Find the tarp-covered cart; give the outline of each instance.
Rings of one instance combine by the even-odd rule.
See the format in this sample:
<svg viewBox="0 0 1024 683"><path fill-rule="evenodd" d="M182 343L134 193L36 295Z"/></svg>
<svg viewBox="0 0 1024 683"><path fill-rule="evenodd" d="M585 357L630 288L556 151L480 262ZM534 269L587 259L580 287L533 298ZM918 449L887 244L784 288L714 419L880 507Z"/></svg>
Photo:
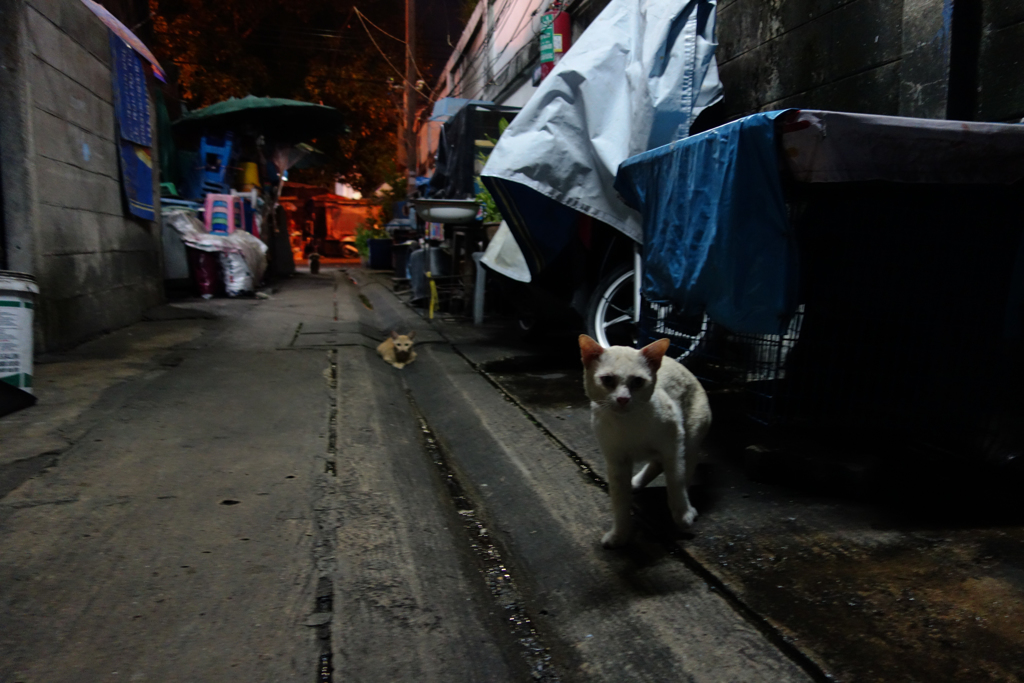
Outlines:
<svg viewBox="0 0 1024 683"><path fill-rule="evenodd" d="M712 0L611 0L545 79L500 139L481 175L506 221L482 260L486 266L520 282L529 282L539 308L544 298L561 308L537 313L565 321L566 306L581 314L592 332L604 292L619 290L633 264L634 247L642 238L639 213L619 200L613 186L619 164L632 155L686 137L702 112L722 97L715 55L716 2ZM623 315L603 308L614 319Z"/></svg>
<svg viewBox="0 0 1024 683"><path fill-rule="evenodd" d="M773 427L828 429L831 434L916 441L947 450L1007 458L1024 447L1024 402L1019 398L1024 362L1024 126L911 119L832 112L793 110L752 116L628 159L620 168L615 188L642 213L645 234L641 336L654 339L671 332L673 317L685 312L688 320L706 313L712 320L691 360L709 386L741 389L746 416Z"/></svg>

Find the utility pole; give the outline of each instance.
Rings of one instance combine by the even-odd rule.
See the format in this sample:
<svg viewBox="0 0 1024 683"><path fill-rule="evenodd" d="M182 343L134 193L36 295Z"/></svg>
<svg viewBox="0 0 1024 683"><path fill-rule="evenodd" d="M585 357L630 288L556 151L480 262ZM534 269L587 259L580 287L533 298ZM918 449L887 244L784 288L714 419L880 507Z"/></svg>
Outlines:
<svg viewBox="0 0 1024 683"><path fill-rule="evenodd" d="M411 196L415 189L415 182L417 169L415 128L416 96L414 85L416 81L416 73L414 61L415 49L415 0L405 0L406 24L406 54L405 103L405 137L407 172L407 196Z"/></svg>

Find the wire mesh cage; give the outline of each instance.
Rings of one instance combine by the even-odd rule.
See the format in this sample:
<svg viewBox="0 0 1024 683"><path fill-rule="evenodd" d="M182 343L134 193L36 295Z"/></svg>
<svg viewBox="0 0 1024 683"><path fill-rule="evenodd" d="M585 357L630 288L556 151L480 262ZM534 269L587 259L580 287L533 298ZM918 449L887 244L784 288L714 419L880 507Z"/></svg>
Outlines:
<svg viewBox="0 0 1024 683"><path fill-rule="evenodd" d="M804 307L800 306L789 322L784 333L776 335L735 333L722 326L709 321L705 337L686 362L709 391L742 393L740 406L746 417L761 425L768 427L779 426L794 418L790 407L792 403L792 383L788 381L790 355L797 346L804 317Z"/></svg>
<svg viewBox="0 0 1024 683"><path fill-rule="evenodd" d="M1024 348L1019 331L1024 315L1024 223L1020 187L966 186L899 186L881 183L850 183L801 187L790 199L801 262L801 303L782 335L738 334L714 323L705 323L699 335L673 335L678 318L652 304L641 315L641 340L670 335L708 391L735 394L742 414L755 423L773 429L829 429L831 434L886 434L926 441L946 449L972 449L997 431L1024 445L1024 405L1018 391L1024 376Z"/></svg>
<svg viewBox="0 0 1024 683"><path fill-rule="evenodd" d="M642 305L638 333L639 340L642 345L658 339L669 338L671 342L669 356L683 361L701 346L711 325L710 319L702 313L688 315L679 313L671 304L652 302L645 300Z"/></svg>

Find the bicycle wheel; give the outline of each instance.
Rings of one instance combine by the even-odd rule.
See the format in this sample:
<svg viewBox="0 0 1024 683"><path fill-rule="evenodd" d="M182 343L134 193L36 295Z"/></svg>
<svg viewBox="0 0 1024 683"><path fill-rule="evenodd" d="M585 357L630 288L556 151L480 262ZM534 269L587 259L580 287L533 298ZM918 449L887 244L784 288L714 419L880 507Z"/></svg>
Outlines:
<svg viewBox="0 0 1024 683"><path fill-rule="evenodd" d="M650 303L644 300L640 334L644 339L640 341L650 341L667 337L671 342L669 356L681 361L698 349L706 337L710 323L708 316L703 313L684 315L679 314L671 305Z"/></svg>
<svg viewBox="0 0 1024 683"><path fill-rule="evenodd" d="M635 346L637 339L637 327L634 321L633 288L633 269L631 264L623 263L614 269L601 280L591 297L586 318L587 333L604 347L616 345Z"/></svg>
<svg viewBox="0 0 1024 683"><path fill-rule="evenodd" d="M602 279L591 298L586 319L588 334L605 347L614 345L637 346L642 332L646 340L668 337L672 341L671 356L681 361L699 348L707 333L710 321L706 314L680 315L670 305L642 302L641 327L634 322L633 271L631 264L623 263Z"/></svg>

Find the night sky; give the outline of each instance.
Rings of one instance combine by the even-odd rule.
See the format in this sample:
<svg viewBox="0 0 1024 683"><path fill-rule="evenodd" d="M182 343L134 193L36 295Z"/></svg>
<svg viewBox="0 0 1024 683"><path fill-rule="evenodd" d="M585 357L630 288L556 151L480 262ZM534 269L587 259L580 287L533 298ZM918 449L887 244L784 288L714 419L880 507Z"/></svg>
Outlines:
<svg viewBox="0 0 1024 683"><path fill-rule="evenodd" d="M460 37L463 27L460 17L464 0L416 0L417 40L427 52L432 63L430 85L433 86Z"/></svg>

